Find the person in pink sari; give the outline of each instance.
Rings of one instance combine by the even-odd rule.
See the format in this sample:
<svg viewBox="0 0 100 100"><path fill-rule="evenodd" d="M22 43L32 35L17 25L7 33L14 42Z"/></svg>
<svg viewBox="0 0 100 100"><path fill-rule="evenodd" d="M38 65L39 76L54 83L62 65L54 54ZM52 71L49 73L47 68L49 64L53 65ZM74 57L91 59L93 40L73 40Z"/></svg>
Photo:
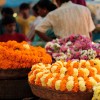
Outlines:
<svg viewBox="0 0 100 100"><path fill-rule="evenodd" d="M70 0L74 3L79 4L85 6L86 6L86 1L84 0Z"/></svg>

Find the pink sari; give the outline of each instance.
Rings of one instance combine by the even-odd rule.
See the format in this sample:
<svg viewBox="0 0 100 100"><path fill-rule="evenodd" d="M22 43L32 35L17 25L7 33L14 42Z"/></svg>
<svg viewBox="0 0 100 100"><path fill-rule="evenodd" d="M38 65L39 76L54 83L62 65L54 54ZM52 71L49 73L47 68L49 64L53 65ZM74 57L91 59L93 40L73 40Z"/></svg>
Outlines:
<svg viewBox="0 0 100 100"><path fill-rule="evenodd" d="M86 6L86 4L85 0L70 0L74 3L79 4L85 6Z"/></svg>

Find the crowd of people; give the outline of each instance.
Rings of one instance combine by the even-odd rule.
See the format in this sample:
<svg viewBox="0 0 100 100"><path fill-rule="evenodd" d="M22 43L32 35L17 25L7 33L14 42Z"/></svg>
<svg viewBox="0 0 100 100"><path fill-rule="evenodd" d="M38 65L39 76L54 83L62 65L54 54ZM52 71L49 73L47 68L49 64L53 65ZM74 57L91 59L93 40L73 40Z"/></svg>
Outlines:
<svg viewBox="0 0 100 100"><path fill-rule="evenodd" d="M88 37L92 38L91 34L95 27L91 17L91 14L89 10L86 6L86 4L85 0L54 0L54 4L52 1L48 0L41 0L38 2L31 8L29 4L25 3L21 4L19 8L19 13L17 17L15 19L13 16L14 12L12 8L8 7L2 8L1 12L2 16L2 18L0 21L0 42L5 42L9 40L15 40L19 42L26 41L30 43L33 43L33 45L41 45L37 43L41 43L45 44L46 42L56 38L63 38L70 35L71 34L80 34L85 35ZM31 9L33 13L31 14L30 15L30 11Z"/></svg>

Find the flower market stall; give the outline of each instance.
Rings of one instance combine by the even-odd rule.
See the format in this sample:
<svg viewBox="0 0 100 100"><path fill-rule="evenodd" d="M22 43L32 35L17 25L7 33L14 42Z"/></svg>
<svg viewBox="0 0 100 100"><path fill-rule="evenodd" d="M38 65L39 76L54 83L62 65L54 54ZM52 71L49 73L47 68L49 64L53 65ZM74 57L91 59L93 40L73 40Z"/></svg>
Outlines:
<svg viewBox="0 0 100 100"><path fill-rule="evenodd" d="M33 93L34 94L39 97L48 100L91 100L100 100L99 90L100 88L100 44L94 43L88 38L84 36L78 35L71 35L71 36L61 39L57 39L47 43L45 47L47 51L52 57L54 61L53 62L55 63L49 64L39 63L32 66L30 73L28 75L28 79L31 89Z"/></svg>
<svg viewBox="0 0 100 100"><path fill-rule="evenodd" d="M43 99L50 100L62 100L100 100L100 48L100 44L96 43L94 43L88 38L84 36L80 35L71 35L68 37L66 37L62 39L56 39L51 41L46 44L45 48L39 47L35 47L30 45L26 42L17 43L16 41L0 42L0 99L20 99L34 97L36 96ZM39 99L34 98L37 100Z"/></svg>
<svg viewBox="0 0 100 100"><path fill-rule="evenodd" d="M42 62L46 64L51 63L52 61L51 56L48 54L47 54L45 49L41 47L35 47L31 46L26 42L18 43L15 41L9 41L7 42L0 42L0 99L18 99L25 98L33 96L29 87L27 80L27 75L29 72L31 68L31 66L37 63Z"/></svg>

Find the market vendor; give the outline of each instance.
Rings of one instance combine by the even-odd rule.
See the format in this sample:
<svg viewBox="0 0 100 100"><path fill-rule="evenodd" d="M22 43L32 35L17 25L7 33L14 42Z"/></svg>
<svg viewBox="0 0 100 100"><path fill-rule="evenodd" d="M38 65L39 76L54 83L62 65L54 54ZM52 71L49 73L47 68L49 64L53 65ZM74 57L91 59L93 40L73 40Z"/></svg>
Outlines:
<svg viewBox="0 0 100 100"><path fill-rule="evenodd" d="M88 8L84 6L78 5L73 3L69 0L56 0L57 3L60 7L57 9L49 13L39 25L35 28L36 32L40 37L46 41L48 41L53 40L45 35L45 34L47 30L51 28L54 32L57 37L62 38L63 38L70 35L71 34L79 34L84 35L88 37L90 37L89 33L91 33L95 28L93 21L91 17L91 14Z"/></svg>

